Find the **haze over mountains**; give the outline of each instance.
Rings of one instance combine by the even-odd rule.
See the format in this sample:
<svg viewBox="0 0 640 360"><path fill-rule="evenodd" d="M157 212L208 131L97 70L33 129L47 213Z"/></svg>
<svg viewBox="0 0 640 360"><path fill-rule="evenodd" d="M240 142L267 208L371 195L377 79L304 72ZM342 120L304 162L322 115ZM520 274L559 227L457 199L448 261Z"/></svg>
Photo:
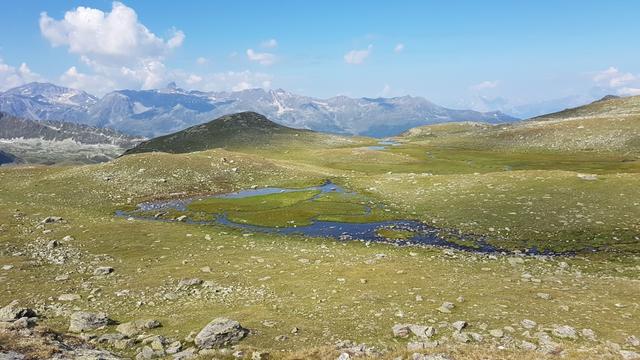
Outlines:
<svg viewBox="0 0 640 360"><path fill-rule="evenodd" d="M320 99L294 94L281 89L274 90L254 89L231 92L207 92L182 90L171 83L165 89L145 90L120 90L109 93L100 99L81 90L66 88L47 83L29 83L0 94L0 110L21 117L38 120L62 120L115 129L131 134L153 137L170 133L225 115L245 111L253 111L264 115L282 125L319 131L380 137L396 135L412 127L435 123L457 121L479 121L491 123L511 122L517 119L501 112L480 112L469 110L455 110L442 107L420 97L407 96L391 98L354 98L339 96L327 99Z"/></svg>

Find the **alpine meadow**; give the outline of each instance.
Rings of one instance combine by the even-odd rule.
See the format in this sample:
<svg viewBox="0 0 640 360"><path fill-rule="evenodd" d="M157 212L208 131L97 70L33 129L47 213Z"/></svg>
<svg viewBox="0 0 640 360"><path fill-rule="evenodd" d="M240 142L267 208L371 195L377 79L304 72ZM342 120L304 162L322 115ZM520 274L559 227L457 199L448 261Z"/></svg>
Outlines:
<svg viewBox="0 0 640 360"><path fill-rule="evenodd" d="M633 1L501 2L333 2L174 2L85 0L72 2L6 2L0 17L0 175L0 360L238 359L329 360L640 359L640 77L637 16L640 5Z"/></svg>

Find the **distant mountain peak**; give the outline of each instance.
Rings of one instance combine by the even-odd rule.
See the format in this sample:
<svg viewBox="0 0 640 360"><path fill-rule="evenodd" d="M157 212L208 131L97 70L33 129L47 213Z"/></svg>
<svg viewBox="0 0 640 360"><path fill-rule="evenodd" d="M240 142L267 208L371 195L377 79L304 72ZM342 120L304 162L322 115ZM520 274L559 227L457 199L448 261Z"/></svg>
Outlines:
<svg viewBox="0 0 640 360"><path fill-rule="evenodd" d="M593 103L603 102L605 101L617 99L618 99L622 98L619 96L608 94L610 95L605 95L605 96L599 99L594 101Z"/></svg>

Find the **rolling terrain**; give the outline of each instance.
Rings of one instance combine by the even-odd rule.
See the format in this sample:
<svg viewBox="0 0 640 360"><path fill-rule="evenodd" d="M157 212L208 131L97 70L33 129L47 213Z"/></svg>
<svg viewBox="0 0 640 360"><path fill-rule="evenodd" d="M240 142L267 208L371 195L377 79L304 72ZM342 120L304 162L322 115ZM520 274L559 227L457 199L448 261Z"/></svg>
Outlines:
<svg viewBox="0 0 640 360"><path fill-rule="evenodd" d="M23 166L0 168L0 278L5 291L0 294L0 306L15 301L38 312L40 324L60 333L69 333L70 320L79 311L102 313L127 327L106 324L84 331L88 344L124 357L173 358L176 351L186 358L248 358L313 359L359 358L402 359L629 359L639 352L640 248L640 166L637 149L636 98L606 100L564 113L520 123L495 125L470 122L436 125L409 130L390 144L363 137L350 138L282 127L255 113L241 113L145 142L110 162L85 166ZM375 220L410 220L426 224L456 247L406 244L412 229L380 228L378 232L389 241L359 241L357 237L330 238L305 235L295 231L319 219L360 225ZM218 349L208 349L193 337L214 318L234 319L251 333ZM215 221L220 213L239 224L290 228L290 233L265 232ZM128 332L134 320L156 319L162 326ZM149 207L137 217L140 204L168 204L174 208ZM480 251L471 240L477 239L497 250ZM336 186L327 193L318 192L329 181ZM255 191L259 196L238 197L244 191Z"/></svg>

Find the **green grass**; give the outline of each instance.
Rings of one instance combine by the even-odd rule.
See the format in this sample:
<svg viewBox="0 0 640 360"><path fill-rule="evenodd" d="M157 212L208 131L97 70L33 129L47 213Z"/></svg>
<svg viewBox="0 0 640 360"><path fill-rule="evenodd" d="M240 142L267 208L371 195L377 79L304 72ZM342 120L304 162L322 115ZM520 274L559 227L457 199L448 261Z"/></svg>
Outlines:
<svg viewBox="0 0 640 360"><path fill-rule="evenodd" d="M408 240L415 236L414 232L406 230L386 228L382 228L377 230L378 235L389 240Z"/></svg>
<svg viewBox="0 0 640 360"><path fill-rule="evenodd" d="M185 154L143 154L127 156L106 164L72 167L25 167L0 169L0 264L15 266L1 273L0 305L16 299L45 311L42 323L63 331L69 324L65 314L76 309L107 312L118 321L157 317L164 326L152 332L180 339L219 315L235 319L254 331L241 346L270 350L276 359L292 351L325 348L339 340L348 339L402 352L407 341L392 338L390 328L395 323L435 324L466 319L474 331L513 326L515 340L526 339L518 323L529 318L547 328L557 323L596 330L600 343L558 340L573 360L588 356L578 349L586 347L593 358L611 356L603 343L609 340L623 345L626 337L638 333L639 263L640 175L634 153L530 148L487 147L496 137L492 126L472 142L457 128L424 138L404 138L404 145L377 152L364 148L367 140L303 148L214 150ZM374 219L417 219L450 232L483 236L492 244L507 249L535 248L578 252L578 256L526 257L523 264L510 264L506 255L489 256L467 252L444 254L441 248L406 247L246 232L221 226L135 220L113 216L115 209L134 209L137 202L225 193L256 187L303 188L322 184L327 178L356 194L326 193L311 201L317 191L304 191L241 199L210 199L194 203L187 214L226 212L236 220L273 226L301 225L314 218L341 221L370 221ZM76 238L60 248L77 250L78 259L56 265L31 258L31 250L68 234ZM179 279L196 277L215 283L222 291L199 288L184 292L176 290ZM488 338L461 359L494 352L496 344ZM91 276L92 269L100 265L115 266L115 274L102 280ZM464 296L450 315L436 311L443 301L455 301ZM79 293L83 299L72 304L55 300L62 293ZM66 222L39 227L40 220L49 215L62 216ZM386 229L380 232L390 239L409 235L405 232ZM596 181L580 180L578 173L598 173ZM59 274L69 274L69 281L52 281ZM537 292L551 293L551 301L538 298ZM264 326L263 320L277 320L275 327ZM294 326L301 329L299 336L289 333ZM274 340L280 334L290 338L283 342ZM45 310L52 303L62 311ZM450 335L448 330L441 330L440 339ZM174 301L164 296L177 291ZM526 273L538 281L525 281ZM115 295L128 289L129 296ZM447 344L437 350L448 352ZM336 359L336 352L324 357ZM207 265L211 272L199 270Z"/></svg>

